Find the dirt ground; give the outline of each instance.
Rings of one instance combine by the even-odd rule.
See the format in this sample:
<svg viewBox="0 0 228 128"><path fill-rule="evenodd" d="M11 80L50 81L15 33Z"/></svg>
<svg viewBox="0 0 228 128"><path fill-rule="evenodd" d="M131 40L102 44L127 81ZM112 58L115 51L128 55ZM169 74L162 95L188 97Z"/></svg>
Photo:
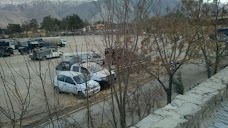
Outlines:
<svg viewBox="0 0 228 128"><path fill-rule="evenodd" d="M0 81L0 104L7 112L13 116L8 110L10 110L9 105L11 104L7 98L6 87L12 99L12 103L16 112L19 113L15 116L20 116L21 105L20 107L21 99L25 98L27 93L29 93L28 97L29 99L24 103L28 106L28 110L25 116L32 119L31 115L45 115L48 113L44 113L47 109L47 100L52 110L56 106L58 106L58 109L68 108L69 111L75 109L75 106L83 106L84 100L77 96L66 94L64 93L55 95L52 83L53 78L55 75L55 67L61 60L60 58L52 59L44 61L33 61L29 59L27 55L22 56L15 50L15 55L10 57L0 58L0 71L2 76L4 76ZM63 48L58 49L66 53L79 51L87 51L92 50L97 52L103 55L104 49L104 43L103 36L72 36L68 37L62 37L67 40L67 45ZM206 71L202 62L198 61L197 64L190 63L183 66L181 70L183 80L185 87L185 91L189 90L199 83L207 79ZM0 112L0 119L2 123L10 121L4 114ZM102 95L98 94L92 98L97 101ZM150 87L157 83L149 82L148 86ZM165 97L163 100L161 104L165 105ZM18 95L14 95L17 91L20 97ZM27 90L28 85L32 86ZM103 92L104 95L107 92ZM45 98L45 94L47 95Z"/></svg>
<svg viewBox="0 0 228 128"><path fill-rule="evenodd" d="M8 113L10 116L9 107L10 101L7 97L7 91L11 98L12 102L12 106L14 106L14 110L17 112L20 112L21 106L19 105L28 93L28 99L25 104L28 106L28 111L26 116L42 113L46 109L46 102L44 94L44 89L47 96L48 100L50 104L54 106L56 104L56 97L54 93L52 84L53 78L55 74L55 68L61 60L60 58L57 58L44 61L33 61L26 55L22 55L16 50L14 50L15 55L8 57L0 58L0 70L2 78L0 81L0 104ZM102 54L103 50L104 52L103 37L101 36L70 36L68 37L63 37L67 42L66 47L60 48L58 49L66 53L80 51L87 51L92 50ZM81 99L76 96L71 95L67 94L62 94L58 96L60 102L58 104L61 106L67 106L80 103ZM10 121L0 111L0 118L2 122ZM17 91L18 95L15 95ZM16 116L21 115L19 113Z"/></svg>

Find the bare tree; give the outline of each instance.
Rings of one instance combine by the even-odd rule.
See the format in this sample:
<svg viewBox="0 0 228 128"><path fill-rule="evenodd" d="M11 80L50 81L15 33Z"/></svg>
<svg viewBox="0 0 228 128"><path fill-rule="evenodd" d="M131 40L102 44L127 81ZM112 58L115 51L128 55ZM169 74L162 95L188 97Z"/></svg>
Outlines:
<svg viewBox="0 0 228 128"><path fill-rule="evenodd" d="M116 0L107 0L104 5L97 6L100 7L103 20L106 21L104 48L105 46L105 66L111 71L115 66L115 71L118 75L114 84L114 78L110 79L111 87L111 93L112 123L112 127L126 127L127 123L126 119L128 114L127 108L131 108L129 110L132 116L132 122L134 122L134 118L135 114L134 111L136 106L138 111L138 115L139 119L147 115L150 110L153 103L151 101L145 100L144 101L148 101L147 105L143 105L142 98L146 99L150 96L146 95L150 92L144 93L142 87L135 88L135 94L129 95L129 90L134 83L132 81L134 78L139 80L139 76L133 76L136 72L144 74L146 73L141 69L143 68L138 68L142 60L141 55L140 46L140 42L144 37L141 36L147 27L146 23L152 11L156 5L157 1L151 0L144 0L136 1L126 0L122 1ZM104 11L103 9L107 9ZM141 94L145 93L145 95ZM152 100L153 98L149 99ZM145 111L148 110L148 112Z"/></svg>
<svg viewBox="0 0 228 128"><path fill-rule="evenodd" d="M13 127L22 127L22 125L24 118L29 112L29 108L31 100L30 92L31 88L31 84L32 84L30 71L28 62L26 60L25 64L27 68L27 70L23 70L21 69L18 71L15 70L15 67L14 67L4 59L4 63L1 64L1 71L0 75L3 87L4 99L4 101L1 101L2 103L0 107L0 111L4 116L10 120L12 128ZM18 79L22 79L21 80L24 85L25 86L21 88L21 87L18 83ZM10 76L7 75L6 71L8 71L10 72ZM2 67L7 67L7 69L6 69Z"/></svg>
<svg viewBox="0 0 228 128"><path fill-rule="evenodd" d="M183 64L189 60L191 55L191 51L195 49L194 44L197 40L196 36L197 34L195 30L191 25L191 21L177 10L169 11L168 15L164 16L158 16L151 19L149 24L152 26L146 38L142 42L141 48L143 53L151 58L146 65L142 65L147 72L158 81L165 91L167 95L167 103L170 103L172 99L172 92L174 81L174 76L177 71L181 68ZM162 76L167 75L167 80ZM166 84L166 80L167 82L169 84Z"/></svg>
<svg viewBox="0 0 228 128"><path fill-rule="evenodd" d="M197 55L195 57L199 58L203 57L204 63L205 61L205 66L207 70L207 74L208 78L217 73L219 69L221 62L221 60L224 56L224 52L226 51L227 47L223 38L223 35L220 33L218 33L218 30L222 24L220 24L219 20L223 18L224 15L222 11L224 7L226 5L222 5L223 7L219 7L221 2L217 1L216 1L212 3L203 3L203 1L196 2L194 1L186 1L182 3L184 7L184 12L189 12L189 14L191 14L192 27L193 26L197 32L198 43L196 44L198 50L194 50Z"/></svg>

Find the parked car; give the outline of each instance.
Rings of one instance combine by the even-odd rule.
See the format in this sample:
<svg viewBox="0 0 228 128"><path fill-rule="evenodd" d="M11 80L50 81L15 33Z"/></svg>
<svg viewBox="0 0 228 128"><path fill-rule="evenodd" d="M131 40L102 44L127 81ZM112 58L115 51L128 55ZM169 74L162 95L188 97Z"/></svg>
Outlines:
<svg viewBox="0 0 228 128"><path fill-rule="evenodd" d="M21 55L25 54L29 54L30 53L35 49L39 49L40 47L40 45L38 41L32 40L24 40L19 42L17 48L18 46L18 53L19 51Z"/></svg>
<svg viewBox="0 0 228 128"><path fill-rule="evenodd" d="M104 58L100 55L97 53L93 51L88 51L86 52L80 52L68 53L64 53L62 57L64 58L67 57L79 56L82 60L82 62L95 62L99 64L99 65L103 65L104 63Z"/></svg>
<svg viewBox="0 0 228 128"><path fill-rule="evenodd" d="M28 54L30 53L29 42L27 41L22 41L24 42L19 42L18 45L18 49L17 47L18 51L18 53L19 51L21 55Z"/></svg>
<svg viewBox="0 0 228 128"><path fill-rule="evenodd" d="M70 71L70 67L74 64L76 63L80 63L81 62L81 58L79 57L67 57L63 59L62 62L58 64L56 68L56 72L57 74L62 71Z"/></svg>
<svg viewBox="0 0 228 128"><path fill-rule="evenodd" d="M119 64L117 65L122 66L124 67L134 63L145 61L149 59L150 58L142 54L139 54L136 52L131 51L131 50L120 48L112 49L114 48L106 48L105 51L105 63L110 62L110 64L114 65Z"/></svg>
<svg viewBox="0 0 228 128"><path fill-rule="evenodd" d="M45 37L43 38L39 38L39 40L45 42L50 45L54 46L55 45L56 46L65 47L67 43L65 39L58 37Z"/></svg>
<svg viewBox="0 0 228 128"><path fill-rule="evenodd" d="M24 54L28 54L34 51L34 49L45 48L43 47L48 48L56 47L56 45L51 44L44 41L40 38L32 38L34 39L30 39L24 40L26 39L19 41L19 42L17 46L18 47L18 51L23 55Z"/></svg>
<svg viewBox="0 0 228 128"><path fill-rule="evenodd" d="M226 42L227 44L228 40L228 36L222 33L220 33L216 35L214 34L210 35L210 39L219 41L220 42Z"/></svg>
<svg viewBox="0 0 228 128"><path fill-rule="evenodd" d="M97 81L100 85L102 90L103 89L106 88L110 86L110 82L113 78L113 80L116 79L116 75L114 71L109 72L108 69L102 67L98 64L94 62L86 62L88 63L74 64L72 65L70 69L72 71L81 73L93 80Z"/></svg>
<svg viewBox="0 0 228 128"><path fill-rule="evenodd" d="M104 58L100 55L97 53L93 51L88 51L90 52L79 52L78 55L79 56L82 58L82 62L95 62L100 65L103 65L104 63Z"/></svg>
<svg viewBox="0 0 228 128"><path fill-rule="evenodd" d="M44 60L54 58L60 57L63 53L63 52L58 50L55 46L55 48L47 48L43 47L45 48L40 48L33 51L33 53L28 56L33 60Z"/></svg>
<svg viewBox="0 0 228 128"><path fill-rule="evenodd" d="M14 54L13 49L10 45L10 43L4 40L0 40L0 56L4 57L9 56Z"/></svg>
<svg viewBox="0 0 228 128"><path fill-rule="evenodd" d="M84 97L86 97L91 96L100 91L100 87L99 83L93 80L91 80L85 79L84 75L83 74L71 71L64 71L55 76L54 81L54 89L57 93L64 92L75 94L78 94Z"/></svg>
<svg viewBox="0 0 228 128"><path fill-rule="evenodd" d="M0 45L0 57L4 57L13 55L14 53L13 54L13 49L10 47L1 47Z"/></svg>
<svg viewBox="0 0 228 128"><path fill-rule="evenodd" d="M16 46L18 42L16 40L12 39L1 39L0 41L0 45L3 46L11 47L14 51L15 48L15 44Z"/></svg>
<svg viewBox="0 0 228 128"><path fill-rule="evenodd" d="M60 38L61 42L62 43L58 46L62 47L66 46L67 42L64 38Z"/></svg>
<svg viewBox="0 0 228 128"><path fill-rule="evenodd" d="M228 35L228 28L221 28L220 30L219 28L217 32L219 33L222 33L226 35L227 37Z"/></svg>

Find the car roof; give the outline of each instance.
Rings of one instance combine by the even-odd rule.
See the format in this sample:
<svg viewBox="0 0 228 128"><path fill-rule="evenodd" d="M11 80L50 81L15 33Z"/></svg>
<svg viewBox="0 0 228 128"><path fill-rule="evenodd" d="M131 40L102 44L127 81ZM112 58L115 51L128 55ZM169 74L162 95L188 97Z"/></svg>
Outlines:
<svg viewBox="0 0 228 128"><path fill-rule="evenodd" d="M77 76L82 74L81 73L72 71L62 71L57 75L63 75L71 77Z"/></svg>
<svg viewBox="0 0 228 128"><path fill-rule="evenodd" d="M76 64L78 63L71 65L74 66L81 66L87 68L87 67L92 65L96 66L99 65L100 67L100 65L94 62L85 62L87 63Z"/></svg>
<svg viewBox="0 0 228 128"><path fill-rule="evenodd" d="M90 51L86 51L84 52L76 52L68 53L64 53L64 56L77 56L83 54L89 54L94 53Z"/></svg>
<svg viewBox="0 0 228 128"><path fill-rule="evenodd" d="M1 39L0 41L3 42L11 42L15 40L10 39Z"/></svg>
<svg viewBox="0 0 228 128"><path fill-rule="evenodd" d="M66 57L68 58L65 58L61 61L66 62L67 62L71 60L73 58L70 57Z"/></svg>
<svg viewBox="0 0 228 128"><path fill-rule="evenodd" d="M70 57L66 57L61 61L64 62L70 62L72 60L77 60L78 61L79 59L79 62L81 58L77 56L68 56Z"/></svg>

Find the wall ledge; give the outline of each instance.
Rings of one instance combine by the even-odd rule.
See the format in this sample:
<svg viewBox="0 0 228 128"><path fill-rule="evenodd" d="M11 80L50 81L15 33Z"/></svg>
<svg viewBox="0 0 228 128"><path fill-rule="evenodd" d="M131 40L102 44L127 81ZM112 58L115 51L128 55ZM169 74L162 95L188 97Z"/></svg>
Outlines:
<svg viewBox="0 0 228 128"><path fill-rule="evenodd" d="M154 112L143 119L137 124L136 125L131 127L132 128L186 128L190 127L193 128L197 128L204 127L202 123L205 120L211 116L215 109L221 102L226 100L228 96L227 94L228 82L228 67L227 67L209 79L203 82L184 94L185 95L180 95L176 96L174 100L169 104L162 108L155 111Z"/></svg>

